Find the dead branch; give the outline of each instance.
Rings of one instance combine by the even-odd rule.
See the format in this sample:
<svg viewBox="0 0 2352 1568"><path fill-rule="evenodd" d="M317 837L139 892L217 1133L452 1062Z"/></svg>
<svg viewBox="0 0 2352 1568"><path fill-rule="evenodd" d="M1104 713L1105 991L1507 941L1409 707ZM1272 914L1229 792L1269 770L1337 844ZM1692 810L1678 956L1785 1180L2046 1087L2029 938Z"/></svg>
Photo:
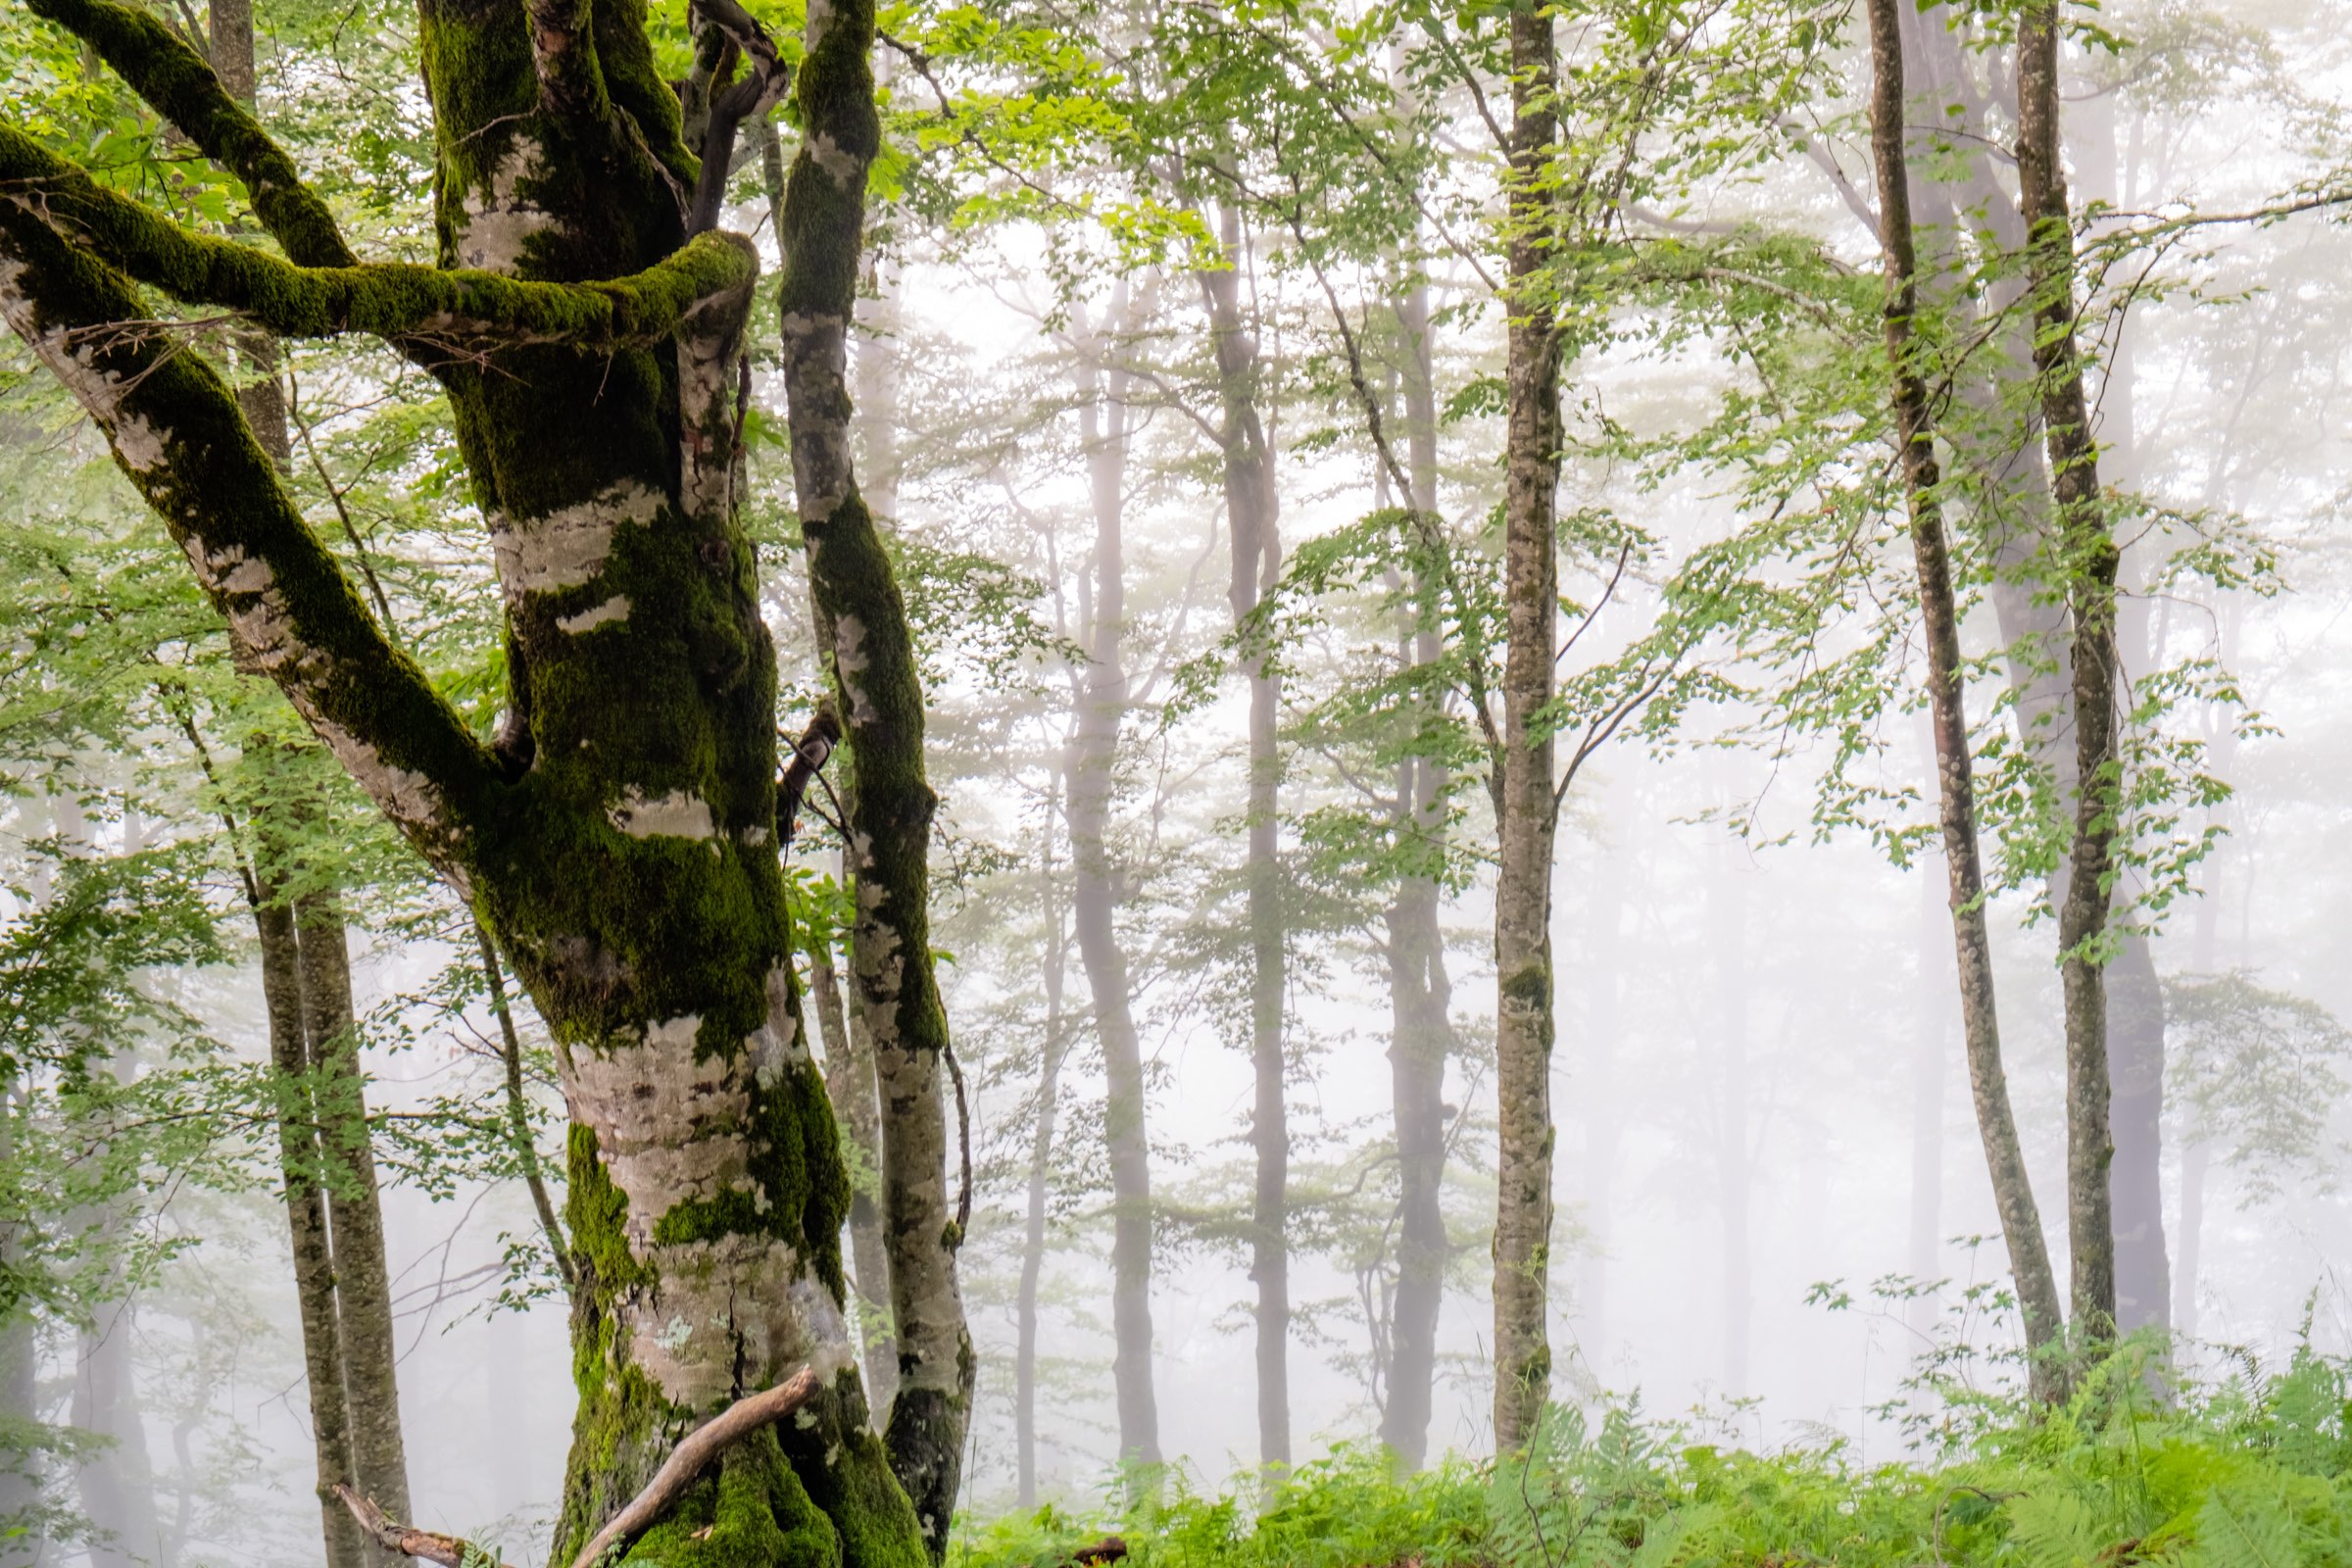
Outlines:
<svg viewBox="0 0 2352 1568"><path fill-rule="evenodd" d="M339 1481L332 1489L368 1535L389 1551L453 1568L507 1568L497 1558L460 1538L420 1530L388 1520L378 1505Z"/></svg>
<svg viewBox="0 0 2352 1568"><path fill-rule="evenodd" d="M784 852L789 854L795 835L798 815L812 778L822 780L821 772L843 734L838 712L829 697L821 699L808 726L798 740L786 742L794 755L777 783L777 833Z"/></svg>
<svg viewBox="0 0 2352 1568"><path fill-rule="evenodd" d="M641 1493L612 1518L575 1556L570 1568L589 1568L610 1550L628 1542L652 1525L727 1446L795 1412L816 1393L819 1381L814 1367L806 1367L780 1385L739 1400L682 1440Z"/></svg>

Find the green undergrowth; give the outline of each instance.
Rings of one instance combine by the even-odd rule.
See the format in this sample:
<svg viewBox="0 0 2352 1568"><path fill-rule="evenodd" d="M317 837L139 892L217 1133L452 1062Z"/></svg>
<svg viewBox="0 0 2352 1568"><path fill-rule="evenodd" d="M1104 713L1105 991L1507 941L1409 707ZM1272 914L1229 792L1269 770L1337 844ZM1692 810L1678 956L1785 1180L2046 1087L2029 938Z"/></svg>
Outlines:
<svg viewBox="0 0 2352 1568"><path fill-rule="evenodd" d="M1054 1568L1109 1533L1126 1540L1133 1568L1686 1568L1701 1565L2066 1568L2143 1564L2234 1568L2352 1564L2352 1444L2347 1364L2303 1348L2282 1371L2244 1370L2207 1386L2171 1389L2144 1354L2120 1357L2062 1409L2039 1415L2003 1396L1961 1396L1913 1429L1917 1446L1899 1462L1865 1462L1842 1441L1762 1453L1698 1442L1691 1424L1650 1421L1624 1407L1554 1410L1530 1455L1494 1464L1453 1460L1412 1478L1396 1479L1379 1449L1346 1447L1301 1468L1262 1501L1252 1476L1214 1495L1168 1477L1152 1502L1087 1513L1053 1507L965 1525L949 1559L956 1568Z"/></svg>

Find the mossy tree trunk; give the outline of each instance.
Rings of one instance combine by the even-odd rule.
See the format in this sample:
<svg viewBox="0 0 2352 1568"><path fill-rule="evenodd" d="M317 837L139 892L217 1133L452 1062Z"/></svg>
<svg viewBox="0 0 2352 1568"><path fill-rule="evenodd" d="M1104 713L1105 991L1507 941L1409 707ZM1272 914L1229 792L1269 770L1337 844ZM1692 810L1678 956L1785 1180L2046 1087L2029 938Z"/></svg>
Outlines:
<svg viewBox="0 0 2352 1568"><path fill-rule="evenodd" d="M1556 246L1557 196L1547 179L1558 130L1556 43L1550 12L1529 4L1510 11L1512 122L1508 179L1506 401L1503 593L1507 642L1494 795L1500 835L1494 930L1496 970L1497 1211L1494 1240L1494 1428L1497 1452L1512 1452L1530 1441L1548 1396L1551 1367L1547 1321L1554 1138L1549 1083L1555 1024L1549 915L1557 809L1553 744L1545 711L1553 696L1557 613L1556 495L1561 464L1560 346L1548 276Z"/></svg>
<svg viewBox="0 0 2352 1568"><path fill-rule="evenodd" d="M666 1565L917 1565L923 1537L866 1415L843 1314L839 1233L849 1195L833 1118L801 1028L776 839L776 668L759 608L755 555L738 519L738 372L757 259L748 241L705 233L714 205L699 153L718 167L743 117L765 112L783 78L761 37L738 28L750 74L715 86L728 144L688 145L673 89L657 75L640 5L425 1L418 31L435 126L440 269L356 264L323 205L202 62L145 14L108 0L37 0L35 10L79 35L200 150L238 174L286 259L187 234L87 181L25 136L0 126L0 176L39 185L46 199L0 209L0 313L91 416L250 654L411 844L493 931L552 1030L572 1121L568 1152L577 1415L555 1556L564 1558L644 1486L684 1430L808 1366L825 1381L794 1420L741 1443L630 1549ZM141 282L194 304L242 309L279 334L369 330L432 369L447 390L504 597L510 710L494 741L473 734L388 634L308 526L222 381L144 322ZM860 23L853 12L803 79L811 119L863 111Z"/></svg>
<svg viewBox="0 0 2352 1568"><path fill-rule="evenodd" d="M956 1261L964 1216L949 1185L947 1081L949 1033L933 967L928 929L928 854L937 800L923 773L924 711L911 629L875 516L858 488L853 453L847 355L864 234L865 178L881 140L869 56L875 40L873 0L847 0L811 11L798 95L804 141L789 172L779 228L787 259L779 302L795 485L814 606L854 764L846 805L856 909L852 940L854 1004L872 1051L881 1110L883 1206L900 1377L886 1434L892 1464L913 1504L933 1561L943 1558L956 1499L976 1361L963 1312Z"/></svg>

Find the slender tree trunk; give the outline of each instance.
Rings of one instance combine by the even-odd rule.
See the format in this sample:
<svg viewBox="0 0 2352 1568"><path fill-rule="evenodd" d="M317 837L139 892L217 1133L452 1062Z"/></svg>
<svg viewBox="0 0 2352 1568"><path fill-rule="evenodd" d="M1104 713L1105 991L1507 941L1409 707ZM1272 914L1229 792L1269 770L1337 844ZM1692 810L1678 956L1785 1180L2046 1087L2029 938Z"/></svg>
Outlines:
<svg viewBox="0 0 2352 1568"><path fill-rule="evenodd" d="M1555 515L1561 435L1559 389L1560 346L1545 286L1555 202L1544 176L1556 134L1556 50L1551 14L1535 6L1511 10L1512 109L1509 193L1504 591L1507 637L1500 742L1494 784L1500 844L1495 897L1496 1046L1499 1147L1494 1286L1496 1446L1506 1454L1528 1443L1548 1397L1551 1366L1547 1322L1553 1140L1549 1081L1554 1026L1549 916L1555 815L1553 739L1536 724L1553 693L1557 605Z"/></svg>
<svg viewBox="0 0 2352 1568"><path fill-rule="evenodd" d="M863 1032L845 1012L831 942L819 942L809 951L810 988L827 1086L852 1170L853 1194L848 1221L859 1339L873 1422L878 1430L886 1428L898 1384L898 1350L890 1304L889 1257L880 1205L880 1128L872 1054Z"/></svg>
<svg viewBox="0 0 2352 1568"><path fill-rule="evenodd" d="M2116 599L2118 554L2102 509L2093 438L2075 335L2073 219L2061 161L2057 13L2054 0L2031 0L2019 18L2017 152L2022 209L2030 228L2025 258L2035 323L2034 355L2072 632L2069 666L2077 785L2067 882L2058 907L2067 1046L2068 1171L2072 1301L2076 1337L2087 1346L2110 1338L2116 1327L2115 1248L2110 1167L2114 1155L2107 1046L2106 947L2118 798Z"/></svg>
<svg viewBox="0 0 2352 1568"><path fill-rule="evenodd" d="M2025 1320L2034 1394L2046 1400L2063 1395L2063 1312L2018 1136L2002 1062L1982 871L1956 604L1941 510L1941 476L1935 452L1926 351L1915 332L1919 280L1911 219L1905 136L1906 100L1900 31L1901 0L1868 0L1873 68L1871 122L1887 289L1886 335L1893 410L1919 581L1937 768L1940 834L1946 861L1964 1029L1977 1118Z"/></svg>
<svg viewBox="0 0 2352 1568"><path fill-rule="evenodd" d="M881 141L869 57L875 42L873 0L847 0L809 14L808 53L798 80L805 140L788 178L782 222L787 262L779 301L796 492L811 586L854 765L847 802L857 903L852 941L854 1000L873 1052L883 1132L883 1201L901 1376L886 1434L893 1468L913 1504L932 1562L943 1559L956 1504L977 1364L965 1322L957 1264L962 1223L951 1186L945 1058L952 1046L930 953L928 854L937 800L925 777L923 694L903 598L852 459L847 349L863 240L866 177Z"/></svg>
<svg viewBox="0 0 2352 1568"><path fill-rule="evenodd" d="M2193 1340L2199 1331L2199 1306L2197 1291L2201 1264L2201 1246L2207 1182L2210 1165L2210 1145L2202 1139L2185 1139L2181 1153L2179 1265L2174 1277L2173 1328L2182 1340Z"/></svg>
<svg viewBox="0 0 2352 1568"><path fill-rule="evenodd" d="M1391 1313L1389 1382L1379 1434L1401 1471L1417 1470L1426 1459L1435 1382L1438 1326L1449 1245L1441 1205L1446 1146L1445 1072L1451 1049L1450 991L1441 920L1442 895L1435 876L1425 871L1401 877L1385 916L1392 1015L1391 1045L1393 1125L1399 1168L1397 1279ZM1437 425L1427 286L1416 282L1398 308L1410 507L1434 515L1437 505ZM1414 864L1438 861L1444 857L1446 769L1435 758L1410 755L1396 765L1396 835ZM1399 659L1411 664L1434 664L1442 656L1441 638L1429 609L1436 590L1425 574L1414 586L1415 611L1400 629Z"/></svg>
<svg viewBox="0 0 2352 1568"><path fill-rule="evenodd" d="M356 1485L396 1520L412 1517L397 1385L397 1351L380 1203L353 1012L347 936L339 906L330 896L314 895L298 900L294 908L301 970L303 1021L317 1097L318 1135L326 1162L332 1255Z"/></svg>
<svg viewBox="0 0 2352 1568"><path fill-rule="evenodd" d="M1250 690L1247 899L1250 950L1250 1054L1254 1091L1250 1139L1255 1162L1252 1202L1250 1277L1256 1288L1257 1410L1261 1467L1279 1474L1291 1461L1288 1355L1291 1316L1289 1288L1287 1070L1284 1037L1285 939L1278 843L1278 724L1281 686L1268 657L1245 659ZM1278 498L1269 441L1258 404L1262 369L1254 321L1246 319L1240 285L1244 251L1237 209L1228 204L1219 214L1226 268L1200 273L1219 377L1223 480L1231 552L1229 600L1237 632L1279 578Z"/></svg>
<svg viewBox="0 0 2352 1568"><path fill-rule="evenodd" d="M564 1234L545 1178L530 1118L520 1034L508 994L501 958L486 929L477 920L472 924L489 1001L500 1031L509 1135L557 1271L568 1293L576 1289L577 1280L569 1245Z"/></svg>
<svg viewBox="0 0 2352 1568"><path fill-rule="evenodd" d="M89 1549L90 1568L132 1568L159 1564L163 1547L155 1505L153 1474L129 1352L130 1314L127 1300L117 1299L101 1306L99 1320L78 1334L71 1413L72 1426L108 1442L78 1464L76 1477L84 1513L94 1533Z"/></svg>
<svg viewBox="0 0 2352 1568"><path fill-rule="evenodd" d="M1161 1465L1150 1301L1152 1267L1152 1219L1145 1087L1139 1036L1132 1015L1126 958L1115 928L1121 875L1108 842L1119 735L1130 694L1120 650L1124 626L1122 523L1128 411L1124 398L1126 376L1114 367L1098 370L1091 356L1080 355L1080 415L1096 529L1092 591L1082 604L1080 644L1087 654L1067 764L1075 936L1089 986L1106 1076L1105 1135L1112 1188L1112 1303L1120 1459L1149 1468ZM1124 289L1116 292L1104 335L1115 342L1129 325Z"/></svg>
<svg viewBox="0 0 2352 1568"><path fill-rule="evenodd" d="M1023 1510L1037 1506L1037 1349L1039 1327L1038 1299L1046 1249L1052 1156L1057 1128L1060 1077L1068 1043L1063 998L1067 961L1066 924L1053 858L1053 826L1059 802L1049 798L1047 854L1042 873L1048 949L1043 980L1046 1005L1045 1034L1032 1128L1016 1314L1015 1414L1017 1502Z"/></svg>
<svg viewBox="0 0 2352 1568"><path fill-rule="evenodd" d="M354 1521L329 1491L336 1482L356 1484L341 1329L322 1178L326 1165L318 1144L310 1056L303 1026L302 967L294 912L266 882L254 910L276 1088L280 1154L302 1337L319 1503L328 1568L360 1568L370 1559Z"/></svg>

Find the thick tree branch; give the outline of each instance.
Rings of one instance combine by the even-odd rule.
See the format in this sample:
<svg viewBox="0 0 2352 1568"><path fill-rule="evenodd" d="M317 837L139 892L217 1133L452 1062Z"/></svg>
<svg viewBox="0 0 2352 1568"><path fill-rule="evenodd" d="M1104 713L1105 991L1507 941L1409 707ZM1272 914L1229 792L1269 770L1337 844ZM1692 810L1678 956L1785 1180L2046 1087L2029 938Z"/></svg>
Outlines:
<svg viewBox="0 0 2352 1568"><path fill-rule="evenodd" d="M686 222L689 236L707 232L716 227L727 182L734 167L734 147L741 125L748 120L763 118L785 98L792 85L792 72L766 30L734 0L694 0L695 17L722 35L746 67L744 74L723 88L710 91L707 121L701 147L701 172Z"/></svg>
<svg viewBox="0 0 2352 1568"><path fill-rule="evenodd" d="M571 1568L590 1568L611 1548L621 1545L649 1528L727 1446L792 1414L816 1394L819 1382L815 1369L805 1368L780 1385L738 1400L680 1442L649 1484L582 1547Z"/></svg>
<svg viewBox="0 0 2352 1568"><path fill-rule="evenodd" d="M504 347L541 340L591 351L665 338L713 299L742 294L757 274L757 255L747 242L726 235L695 240L644 272L618 280L564 284L403 264L300 267L254 247L192 233L132 200L99 186L85 172L17 130L0 125L0 198L127 274L189 304L220 306L240 312L280 337L321 337L361 331L406 345L460 347L478 340Z"/></svg>
<svg viewBox="0 0 2352 1568"><path fill-rule="evenodd" d="M97 423L122 466L184 550L207 596L227 620L254 665L273 678L300 713L406 836L463 893L469 892L467 824L489 802L497 777L490 758L417 667L389 641L339 565L304 521L276 467L256 442L228 386L163 325L144 317L136 293L123 277L20 203L0 201L0 313Z"/></svg>
<svg viewBox="0 0 2352 1568"><path fill-rule="evenodd" d="M257 218L294 262L305 267L345 268L358 263L322 200L307 186L294 163L226 90L205 58L148 13L113 0L26 0L31 11L71 32L94 49L138 95L212 160L232 172L246 187Z"/></svg>
<svg viewBox="0 0 2352 1568"><path fill-rule="evenodd" d="M495 1557L465 1540L389 1521L379 1506L340 1481L333 1486L333 1492L358 1522L362 1531L387 1550L402 1556L417 1558L449 1568L507 1568Z"/></svg>

